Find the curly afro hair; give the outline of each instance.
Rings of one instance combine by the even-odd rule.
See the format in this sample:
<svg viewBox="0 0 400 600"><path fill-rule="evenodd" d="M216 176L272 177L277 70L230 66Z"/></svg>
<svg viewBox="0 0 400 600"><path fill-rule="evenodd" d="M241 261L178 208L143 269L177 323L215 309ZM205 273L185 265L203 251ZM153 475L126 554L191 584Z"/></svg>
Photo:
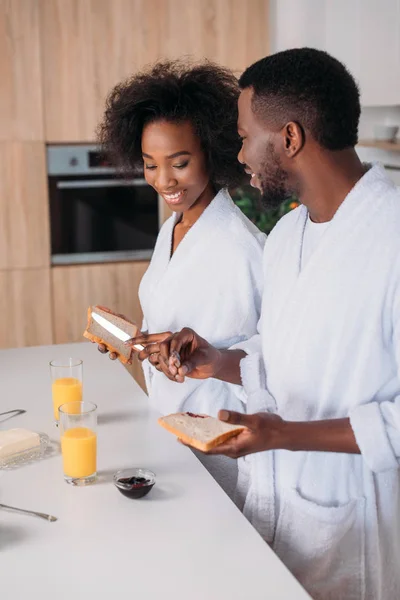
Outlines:
<svg viewBox="0 0 400 600"><path fill-rule="evenodd" d="M241 89L254 88L253 105L254 111L263 118L276 119L283 125L290 121L296 121L311 133L313 137L323 148L334 151L356 146L358 139L358 127L360 115L360 106L359 91L354 79L342 63L324 51L308 48L301 48L283 51L257 61L244 72L238 81Z"/></svg>
<svg viewBox="0 0 400 600"><path fill-rule="evenodd" d="M241 145L237 131L237 102L240 91L237 80L230 70L210 62L196 64L180 61L163 61L117 85L111 92L107 100L104 118L98 129L98 138L115 164L126 171L143 167L141 139L144 126L150 122L163 120L176 123L187 121L192 123L199 138L206 158L210 179L215 189L239 185L245 178L244 169L236 159Z"/></svg>

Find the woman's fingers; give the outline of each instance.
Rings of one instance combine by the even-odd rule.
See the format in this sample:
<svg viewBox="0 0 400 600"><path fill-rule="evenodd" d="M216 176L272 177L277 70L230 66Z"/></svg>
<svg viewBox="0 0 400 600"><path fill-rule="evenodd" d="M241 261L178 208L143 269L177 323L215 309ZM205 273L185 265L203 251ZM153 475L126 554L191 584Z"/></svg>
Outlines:
<svg viewBox="0 0 400 600"><path fill-rule="evenodd" d="M136 337L132 338L125 342L125 344L133 346L139 344L145 346L152 343L157 343L161 342L172 335L172 333L168 331L169 332L163 332L151 334L143 334L140 332Z"/></svg>
<svg viewBox="0 0 400 600"><path fill-rule="evenodd" d="M98 344L98 350L103 354L105 354L109 352L109 351L108 347L104 344ZM115 360L118 358L119 354L116 352L112 351L111 353L110 351L109 357L111 360Z"/></svg>
<svg viewBox="0 0 400 600"><path fill-rule="evenodd" d="M160 347L158 343L153 343L144 347L137 355L139 360L142 361L148 359L151 355L155 354L159 354L160 350Z"/></svg>

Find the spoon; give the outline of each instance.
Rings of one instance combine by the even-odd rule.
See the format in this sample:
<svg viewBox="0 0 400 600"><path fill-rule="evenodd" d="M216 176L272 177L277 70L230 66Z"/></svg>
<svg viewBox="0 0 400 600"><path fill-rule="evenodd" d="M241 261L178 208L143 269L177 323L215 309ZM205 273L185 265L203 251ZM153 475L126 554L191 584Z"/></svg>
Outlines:
<svg viewBox="0 0 400 600"><path fill-rule="evenodd" d="M13 511L25 514L36 516L44 519L50 522L54 522L57 521L57 517L44 513L32 511L27 510L14 507L3 504L0 504L0 508L2 508Z"/></svg>

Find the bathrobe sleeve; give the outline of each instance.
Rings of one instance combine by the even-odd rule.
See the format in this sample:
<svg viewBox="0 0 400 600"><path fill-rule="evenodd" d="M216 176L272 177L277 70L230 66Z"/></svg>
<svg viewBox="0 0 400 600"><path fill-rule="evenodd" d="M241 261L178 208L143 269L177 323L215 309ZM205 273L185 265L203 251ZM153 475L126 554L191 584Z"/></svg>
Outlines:
<svg viewBox="0 0 400 600"><path fill-rule="evenodd" d="M400 396L396 396L391 400L380 402L373 401L356 407L350 412L350 420L359 448L364 459L373 472L379 472L400 467ZM391 316L392 322L390 329L391 333L391 342L397 365L397 376L400 380L400 277L397 283L392 304Z"/></svg>

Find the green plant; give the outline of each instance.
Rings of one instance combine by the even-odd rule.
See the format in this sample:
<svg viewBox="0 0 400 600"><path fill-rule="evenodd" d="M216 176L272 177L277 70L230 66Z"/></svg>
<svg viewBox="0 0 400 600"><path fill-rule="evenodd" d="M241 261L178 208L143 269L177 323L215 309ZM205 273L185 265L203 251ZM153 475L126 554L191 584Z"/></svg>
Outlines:
<svg viewBox="0 0 400 600"><path fill-rule="evenodd" d="M249 185L244 185L230 190L232 198L235 203L250 220L262 231L269 234L279 219L284 215L294 208L298 206L298 202L294 197L287 200L275 209L266 210L262 205L259 191Z"/></svg>

